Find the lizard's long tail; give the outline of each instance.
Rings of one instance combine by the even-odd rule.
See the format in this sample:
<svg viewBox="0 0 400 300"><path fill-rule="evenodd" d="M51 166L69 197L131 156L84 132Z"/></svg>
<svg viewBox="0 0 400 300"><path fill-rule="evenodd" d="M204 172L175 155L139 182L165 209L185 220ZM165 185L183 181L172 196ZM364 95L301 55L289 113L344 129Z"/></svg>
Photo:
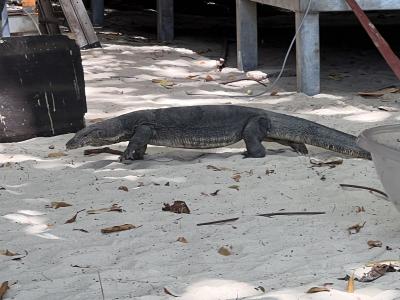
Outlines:
<svg viewBox="0 0 400 300"><path fill-rule="evenodd" d="M357 146L355 136L316 123L311 121L287 115L275 114L276 113L268 114L268 117L271 121L271 127L267 135L272 138L285 140L312 145L347 155L354 157L367 159L371 160L371 154L368 152Z"/></svg>

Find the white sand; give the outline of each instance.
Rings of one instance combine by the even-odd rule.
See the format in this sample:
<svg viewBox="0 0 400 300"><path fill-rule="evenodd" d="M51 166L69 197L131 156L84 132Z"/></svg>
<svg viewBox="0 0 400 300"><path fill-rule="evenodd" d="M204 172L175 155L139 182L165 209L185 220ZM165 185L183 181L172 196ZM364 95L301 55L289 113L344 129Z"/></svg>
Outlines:
<svg viewBox="0 0 400 300"><path fill-rule="evenodd" d="M382 189L371 161L344 158L344 163L332 169L328 167L311 168L310 157L297 155L286 147L274 145L264 159L242 159L243 144L209 151L202 151L149 147L145 160L126 165L119 163L117 156L104 154L88 157L83 155L83 149L73 150L58 158L48 158L48 153L63 151L65 143L73 134L48 138L38 138L18 143L0 144L0 184L1 188L0 249L29 255L15 262L9 256L0 256L0 282L8 280L12 285L5 299L31 300L102 299L99 275L106 299L174 299L162 289L191 300L242 299L294 300L301 299L400 299L399 273L389 273L373 282L356 284L356 294L344 293L347 282L336 279L371 260L400 259L400 224L399 213L392 204L366 191L340 189L339 183L358 184ZM354 95L369 85L357 79L357 69L352 73L355 77L338 82L328 79L324 81L325 93L314 97L283 91L277 96L266 96L251 100L212 96L187 96L184 91L244 92L250 88L255 93L263 89L260 85L245 83L225 88L214 81L203 82L207 74L219 81L245 76L235 69L226 67L221 74L215 70L215 61L192 52L217 46L185 41L172 46L148 46L142 43L131 46L108 45L102 50L83 51L88 107L87 119L106 118L133 110L181 105L228 103L239 103L294 114L354 134L368 127L400 121L400 113L380 111L376 108L381 105L396 107L399 94L388 95L378 99L365 99ZM80 212L75 223L63 224L78 211L108 207L113 204L121 205L125 212L110 212L93 215ZM176 214L162 211L163 203L171 203L175 200L185 200L192 214ZM269 218L254 215L282 211L325 211L326 215L308 216L280 216ZM102 228L126 223L142 226L136 229L105 235L100 232ZM321 285L333 282L332 292L305 294L309 287ZM197 223L226 219L240 217L236 222L198 227ZM172 80L176 84L171 90L150 81L155 78ZM365 226L358 234L348 235L347 227L365 221ZM65 201L73 206L56 209L44 207L52 201ZM232 256L221 256L217 250L224 245L232 246ZM384 247L368 249L367 240L381 240ZM326 150L310 147L311 156L326 154ZM284 78L281 86L292 86L296 78ZM228 168L221 171L208 170L207 165ZM353 92L330 92L341 86ZM175 241L178 237L186 237L188 244ZM356 213L356 206L364 206L365 212ZM240 172L240 183L230 178ZM124 143L111 147L122 150L126 147ZM128 192L118 190L119 185L128 187ZM239 191L232 189L231 185L239 185ZM217 196L207 195L218 189ZM192 80L188 75L200 75ZM72 229L86 229L87 233ZM279 66L279 58L273 62ZM267 176L266 170L274 171ZM264 295L259 287L266 289Z"/></svg>

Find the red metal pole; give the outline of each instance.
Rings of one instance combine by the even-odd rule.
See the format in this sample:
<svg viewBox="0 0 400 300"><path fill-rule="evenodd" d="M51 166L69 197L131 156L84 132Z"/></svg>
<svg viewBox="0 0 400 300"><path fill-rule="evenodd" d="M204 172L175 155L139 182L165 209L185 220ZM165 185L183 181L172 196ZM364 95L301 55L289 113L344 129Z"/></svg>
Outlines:
<svg viewBox="0 0 400 300"><path fill-rule="evenodd" d="M393 51L390 46L381 35L377 29L364 12L355 0L346 0L347 3L353 11L360 22L384 58L399 80L400 80L400 60Z"/></svg>

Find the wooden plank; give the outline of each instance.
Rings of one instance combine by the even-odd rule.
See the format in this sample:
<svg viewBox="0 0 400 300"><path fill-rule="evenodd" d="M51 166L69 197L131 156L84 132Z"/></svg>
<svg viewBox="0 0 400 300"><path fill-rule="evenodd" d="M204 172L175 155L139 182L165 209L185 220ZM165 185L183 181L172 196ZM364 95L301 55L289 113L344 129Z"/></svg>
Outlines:
<svg viewBox="0 0 400 300"><path fill-rule="evenodd" d="M400 0L357 0L358 3L363 10L400 10ZM340 0L328 0L320 1L322 0L317 1L313 0L311 7L311 11L329 12L342 11L350 11L350 9L346 3L346 1ZM301 0L301 8L304 10L307 5L309 0Z"/></svg>
<svg viewBox="0 0 400 300"><path fill-rule="evenodd" d="M347 5L345 1L341 0L313 0L311 6L311 11L322 12L349 11L350 9ZM400 10L400 0L357 0L358 4L360 5L363 10ZM294 11L304 11L308 4L309 0L252 0L252 1L260 3L277 7L283 8Z"/></svg>
<svg viewBox="0 0 400 300"><path fill-rule="evenodd" d="M171 42L174 38L174 0L157 0L157 32L158 40L164 42Z"/></svg>
<svg viewBox="0 0 400 300"><path fill-rule="evenodd" d="M36 0L23 0L22 2L22 6L25 7L35 7L36 5Z"/></svg>
<svg viewBox="0 0 400 300"><path fill-rule="evenodd" d="M90 48L101 47L100 43L93 28L92 24L90 20L85 7L83 4L82 0L59 0L63 11L69 25L72 31L76 36L76 40L78 45L83 49Z"/></svg>
<svg viewBox="0 0 400 300"><path fill-rule="evenodd" d="M268 5L282 8L294 11L299 10L299 0L252 0L252 1ZM319 1L321 0L317 0Z"/></svg>
<svg viewBox="0 0 400 300"><path fill-rule="evenodd" d="M297 85L298 91L312 96L320 93L320 53L319 30L319 13L309 13L306 17L300 30L296 40ZM304 12L296 12L296 29L299 26L304 16Z"/></svg>
<svg viewBox="0 0 400 300"><path fill-rule="evenodd" d="M251 1L247 0L236 0L236 13L237 35L237 59L238 69L245 71L252 70L256 68L258 64L258 52L257 29L257 4Z"/></svg>
<svg viewBox="0 0 400 300"><path fill-rule="evenodd" d="M46 33L51 35L60 34L60 31L58 23L58 19L55 17L52 5L51 4L50 0L38 0L37 3L39 14L39 27L42 34Z"/></svg>

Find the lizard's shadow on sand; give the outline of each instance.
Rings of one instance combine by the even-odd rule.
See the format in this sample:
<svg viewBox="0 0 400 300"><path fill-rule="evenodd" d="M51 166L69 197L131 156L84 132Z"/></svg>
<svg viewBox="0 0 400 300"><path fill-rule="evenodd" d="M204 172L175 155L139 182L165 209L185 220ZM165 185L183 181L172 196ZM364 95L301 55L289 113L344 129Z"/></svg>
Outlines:
<svg viewBox="0 0 400 300"><path fill-rule="evenodd" d="M211 160L225 160L234 157L244 158L242 150L223 152L214 152L210 151L171 149L171 150L159 152L152 151L148 154L146 154L143 160L129 161L121 163L118 156L115 156L115 160L109 159L101 159L100 156L97 160L95 155L91 158L94 159L78 167L78 169L94 169L96 170L108 167L113 164L118 164L118 168L131 169L143 169L166 166L177 165L188 165L198 163L204 159ZM266 156L281 155L290 157L297 156L296 152L286 149L276 149L272 150L267 150Z"/></svg>

